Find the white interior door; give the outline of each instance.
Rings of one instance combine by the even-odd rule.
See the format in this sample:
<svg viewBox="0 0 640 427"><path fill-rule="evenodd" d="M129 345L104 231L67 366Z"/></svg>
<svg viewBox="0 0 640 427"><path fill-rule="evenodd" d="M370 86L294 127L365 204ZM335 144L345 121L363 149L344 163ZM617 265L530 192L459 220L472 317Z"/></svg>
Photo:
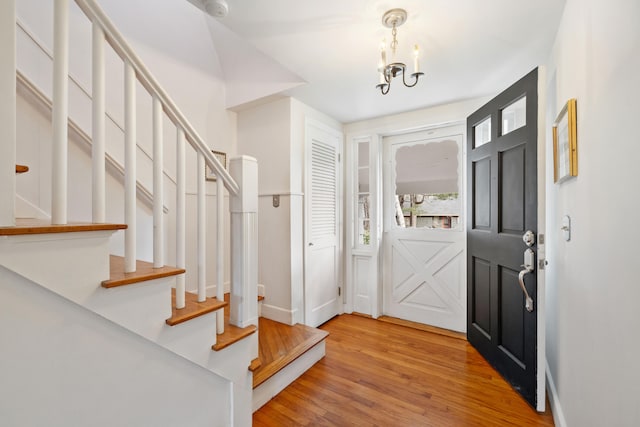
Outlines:
<svg viewBox="0 0 640 427"><path fill-rule="evenodd" d="M463 128L458 126L430 130L384 138L385 154L385 222L384 245L385 251L383 297L383 310L385 315L462 332L466 331L466 240L463 217L464 208L463 179Z"/></svg>
<svg viewBox="0 0 640 427"><path fill-rule="evenodd" d="M342 305L340 293L341 264L339 219L340 211L341 172L339 166L342 138L339 132L311 122L306 123L306 154L305 225L305 324L315 327L325 322L339 313Z"/></svg>

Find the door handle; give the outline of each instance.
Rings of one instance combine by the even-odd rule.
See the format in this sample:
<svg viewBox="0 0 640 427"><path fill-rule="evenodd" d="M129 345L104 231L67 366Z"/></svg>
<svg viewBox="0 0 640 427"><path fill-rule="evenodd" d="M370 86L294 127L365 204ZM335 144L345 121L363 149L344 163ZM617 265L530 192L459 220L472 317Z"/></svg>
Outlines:
<svg viewBox="0 0 640 427"><path fill-rule="evenodd" d="M519 272L518 278L519 284L522 290L525 295L525 307L528 312L532 312L534 307L533 306L533 300L528 293L524 283L524 276L529 273L533 272L535 263L534 261L535 255L532 249L528 248L524 254L524 263L521 267L525 268Z"/></svg>
<svg viewBox="0 0 640 427"><path fill-rule="evenodd" d="M533 300L529 295L526 289L524 282L524 276L532 271L532 270L528 268L524 268L526 269L521 270L518 276L519 283L521 288L525 295L525 307L528 312L532 312L533 310Z"/></svg>

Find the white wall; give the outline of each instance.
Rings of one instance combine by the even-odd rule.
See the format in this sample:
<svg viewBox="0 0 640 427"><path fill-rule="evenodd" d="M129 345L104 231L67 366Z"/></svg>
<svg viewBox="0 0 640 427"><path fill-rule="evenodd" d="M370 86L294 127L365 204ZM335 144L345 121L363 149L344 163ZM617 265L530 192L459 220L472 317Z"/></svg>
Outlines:
<svg viewBox="0 0 640 427"><path fill-rule="evenodd" d="M0 411L3 425L24 426L59 426L80 425L103 426L126 425L183 426L229 426L231 402L229 382L167 350L161 348L77 305L5 269L0 266L0 341L4 344L0 356Z"/></svg>
<svg viewBox="0 0 640 427"><path fill-rule="evenodd" d="M293 98L284 98L244 109L238 113L238 151L258 159L259 171L259 282L265 286L265 298L262 311L264 317L291 324L303 321L304 297L304 248L303 243L304 207L304 166L305 120L311 118L341 131L340 123ZM273 205L273 195L280 195L280 205L277 209Z"/></svg>
<svg viewBox="0 0 640 427"><path fill-rule="evenodd" d="M553 394L551 398L557 425L580 426L628 426L640 424L640 372L638 368L640 313L637 306L640 299L637 272L637 242L640 238L640 232L634 221L640 208L640 197L636 187L639 178L637 164L640 153L637 123L640 112L640 27L636 24L640 13L640 3L635 0L600 1L592 0L568 0L548 66L547 159L547 256L549 260L546 289L547 319L546 355ZM550 125L568 98L577 98L578 144L578 177L560 184L553 183ZM571 215L572 234L570 242L563 241L560 230L562 215Z"/></svg>
<svg viewBox="0 0 640 427"><path fill-rule="evenodd" d="M243 153L254 157L258 160L259 188L259 263L258 282L265 286L265 298L262 312L263 316L287 323L292 323L291 290L291 251L290 238L291 234L290 154L290 98L283 98L274 102L241 111L238 115L238 149ZM272 202L273 194L280 195L280 207L274 208Z"/></svg>

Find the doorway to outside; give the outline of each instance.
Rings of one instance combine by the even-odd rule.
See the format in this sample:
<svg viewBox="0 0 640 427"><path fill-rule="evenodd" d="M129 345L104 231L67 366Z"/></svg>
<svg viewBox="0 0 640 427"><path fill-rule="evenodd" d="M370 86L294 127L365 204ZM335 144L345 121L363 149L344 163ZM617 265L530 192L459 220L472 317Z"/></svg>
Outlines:
<svg viewBox="0 0 640 427"><path fill-rule="evenodd" d="M390 316L462 332L466 332L466 243L463 199L464 201L463 125L443 127L383 138L384 156L384 214L383 312Z"/></svg>

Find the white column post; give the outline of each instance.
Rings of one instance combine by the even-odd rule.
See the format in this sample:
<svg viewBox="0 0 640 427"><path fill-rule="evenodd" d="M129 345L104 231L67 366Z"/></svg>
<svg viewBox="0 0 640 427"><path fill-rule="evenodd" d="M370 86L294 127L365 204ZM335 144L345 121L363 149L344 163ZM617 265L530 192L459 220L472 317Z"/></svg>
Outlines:
<svg viewBox="0 0 640 427"><path fill-rule="evenodd" d="M217 277L216 298L220 301L224 300L224 231L224 184L221 177L217 177L216 186L217 213L216 218L217 223L216 234L216 269ZM224 333L224 310L217 310L217 333L220 334Z"/></svg>
<svg viewBox="0 0 640 427"><path fill-rule="evenodd" d="M104 50L105 38L104 31L96 21L93 25L92 50L92 219L93 223L106 223L106 217L105 150L105 133L106 129L105 124L106 95L105 90L105 59Z"/></svg>
<svg viewBox="0 0 640 427"><path fill-rule="evenodd" d="M197 184L197 240L198 262L198 272L197 285L198 301L203 302L206 298L206 209L206 185L205 174L206 172L204 155L198 151Z"/></svg>
<svg viewBox="0 0 640 427"><path fill-rule="evenodd" d="M178 126L177 133L177 148L176 159L177 163L176 180L177 185L176 192L176 267L184 269L186 266L186 251L185 247L186 237L186 170L185 147L185 134L183 129ZM176 279L176 308L180 309L185 307L185 274L181 274Z"/></svg>
<svg viewBox="0 0 640 427"><path fill-rule="evenodd" d="M136 272L136 132L136 79L134 67L129 61L125 60L125 166L125 222L127 225L125 232L125 272Z"/></svg>
<svg viewBox="0 0 640 427"><path fill-rule="evenodd" d="M52 199L51 222L55 224L67 224L67 182L68 142L68 68L69 48L68 44L69 34L69 9L68 0L55 0L54 7L54 55L52 123L53 129L52 158ZM15 26L15 22L11 25Z"/></svg>
<svg viewBox="0 0 640 427"><path fill-rule="evenodd" d="M258 167L256 159L248 156L242 156L231 159L229 172L240 188L238 195L230 195L231 229L231 283L230 306L230 323L239 327L245 327L251 324L258 326L257 294L258 252Z"/></svg>
<svg viewBox="0 0 640 427"><path fill-rule="evenodd" d="M2 58L0 63L0 193L2 198L0 202L0 226L15 226L15 209L16 179L15 174L16 152L16 9L15 0L0 1L0 54Z"/></svg>
<svg viewBox="0 0 640 427"><path fill-rule="evenodd" d="M158 95L153 95L153 181L153 250L154 268L159 268L164 266L164 238L163 215L164 196L163 183L163 107Z"/></svg>

